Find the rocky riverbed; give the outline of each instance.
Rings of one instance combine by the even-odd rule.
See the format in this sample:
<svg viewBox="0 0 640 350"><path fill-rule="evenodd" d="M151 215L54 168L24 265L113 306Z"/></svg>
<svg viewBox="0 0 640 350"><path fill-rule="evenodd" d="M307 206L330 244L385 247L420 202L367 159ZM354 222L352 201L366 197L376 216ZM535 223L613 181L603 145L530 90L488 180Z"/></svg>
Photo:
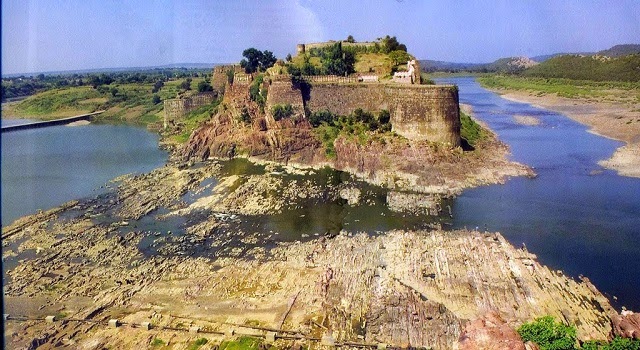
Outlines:
<svg viewBox="0 0 640 350"><path fill-rule="evenodd" d="M301 170L290 172L284 167L210 161L191 165L170 164L148 174L118 179L111 192L96 198L71 202L61 207L24 218L3 229L4 295L6 314L40 318L53 314L64 320L53 323L38 321L6 321L5 337L8 348L24 348L35 344L44 348L65 347L90 349L147 347L157 338L183 349L200 336L220 341L220 336L197 334L179 331L194 326L228 335L231 329L265 335L260 329L280 330L277 335L293 334L310 339L330 338L336 341L401 346L420 346L445 349L474 344L486 323L512 333L497 332L496 341L501 337L518 340L513 328L538 316L550 315L577 326L579 339L605 339L613 333L612 321L617 315L607 300L586 278L578 282L538 263L534 254L513 247L498 233L467 231L444 231L438 228L447 222L427 219L449 216L442 200L416 193L387 192L383 201L393 207L383 215L413 215L429 222L422 228L363 233L356 228L343 227L301 235L302 227L291 226L287 232L257 227L259 217L297 214L300 207L319 208L327 201L340 210L374 205L380 193L341 173ZM116 329L105 326L111 318L128 324ZM150 322L156 327L149 331L131 326ZM106 324L76 322L69 319L101 321ZM289 346L293 341L277 340L281 346ZM299 340L304 345L316 340Z"/></svg>

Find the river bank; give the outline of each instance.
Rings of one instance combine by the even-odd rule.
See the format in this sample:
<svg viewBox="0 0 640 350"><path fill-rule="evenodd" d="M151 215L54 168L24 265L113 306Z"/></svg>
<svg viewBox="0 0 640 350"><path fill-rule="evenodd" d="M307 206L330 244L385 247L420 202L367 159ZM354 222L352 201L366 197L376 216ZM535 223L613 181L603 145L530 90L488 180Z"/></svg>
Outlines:
<svg viewBox="0 0 640 350"><path fill-rule="evenodd" d="M350 180L322 184L300 174L287 174L285 169L265 168L266 174L248 164L239 166L245 175L225 174L228 164L210 161L189 168L170 164L147 174L123 177L115 190L92 199L71 202L60 208L21 219L3 230L3 256L7 277L5 284L5 308L9 314L40 318L53 314L62 319L88 319L101 322L117 319L130 325L151 322L156 330L145 331L122 325L121 330L71 321L51 324L34 321L7 323L8 344L15 348L34 342L56 346L81 346L146 347L156 338L181 344L192 342L195 336L177 330L196 326L228 334L231 324L268 329L285 329L308 338L319 338L329 333L338 342L421 346L448 349L456 347L463 334L473 334L477 324L469 321L490 317L501 321L497 326L512 329L536 316L551 315L577 326L580 339L605 339L612 331L610 319L617 315L607 300L586 278L578 282L538 263L535 256L524 249L516 249L499 234L465 230L388 230L373 236L346 228L329 235L280 238L284 230L256 227L256 216L286 213L308 200L323 200L328 197L343 198L343 208L371 206L372 195L360 193Z"/></svg>
<svg viewBox="0 0 640 350"><path fill-rule="evenodd" d="M598 135L625 142L625 145L617 149L610 159L600 161L599 164L607 168L617 171L621 176L640 177L640 103L624 101L607 101L603 99L592 98L588 99L563 97L552 94L541 94L537 92L509 89L487 88L499 94L504 98L516 102L526 103L563 114L576 121L590 127L590 131Z"/></svg>

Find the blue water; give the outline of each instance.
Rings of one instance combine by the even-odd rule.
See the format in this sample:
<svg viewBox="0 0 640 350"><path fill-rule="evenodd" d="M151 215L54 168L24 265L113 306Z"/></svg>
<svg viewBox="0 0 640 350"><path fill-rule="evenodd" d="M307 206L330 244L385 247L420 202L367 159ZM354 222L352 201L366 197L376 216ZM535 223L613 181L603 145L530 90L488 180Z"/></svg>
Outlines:
<svg viewBox="0 0 640 350"><path fill-rule="evenodd" d="M2 226L8 225L19 217L34 213L39 209L45 210L72 200L94 195L104 191L101 187L114 178L124 174L147 172L165 164L168 154L158 148L158 136L142 128L119 125L87 125L85 126L58 126L3 133L1 137Z"/></svg>
<svg viewBox="0 0 640 350"><path fill-rule="evenodd" d="M454 227L478 228L501 232L513 245L520 246L525 243L529 251L538 255L541 262L575 277L583 273L602 291L618 300L617 305L640 311L640 179L618 176L615 172L602 169L596 162L609 158L622 143L588 133L586 127L562 115L521 103L512 102L482 88L471 78L451 78L438 81L459 85L460 102L471 105L477 118L487 123L511 149L512 159L533 167L538 176L534 179L515 178L502 185L483 187L466 191L454 201ZM527 126L516 124L513 115L536 116L543 123L539 126Z"/></svg>

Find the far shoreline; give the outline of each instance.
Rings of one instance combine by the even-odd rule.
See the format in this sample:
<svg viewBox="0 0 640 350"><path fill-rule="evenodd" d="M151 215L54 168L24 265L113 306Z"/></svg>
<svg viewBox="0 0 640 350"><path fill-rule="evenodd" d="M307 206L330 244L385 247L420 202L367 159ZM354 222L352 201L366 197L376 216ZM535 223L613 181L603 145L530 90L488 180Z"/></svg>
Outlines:
<svg viewBox="0 0 640 350"><path fill-rule="evenodd" d="M631 106L620 103L614 103L598 101L587 101L546 94L541 96L535 95L531 92L511 89L494 89L483 87L498 94L503 98L510 101L530 104L536 107L547 109L561 114L577 122L589 127L588 131L593 134L625 143L625 145L618 147L609 159L599 161L598 164L608 169L615 171L621 176L640 178L640 109L634 109L639 105ZM630 123L626 121L631 119L636 121Z"/></svg>

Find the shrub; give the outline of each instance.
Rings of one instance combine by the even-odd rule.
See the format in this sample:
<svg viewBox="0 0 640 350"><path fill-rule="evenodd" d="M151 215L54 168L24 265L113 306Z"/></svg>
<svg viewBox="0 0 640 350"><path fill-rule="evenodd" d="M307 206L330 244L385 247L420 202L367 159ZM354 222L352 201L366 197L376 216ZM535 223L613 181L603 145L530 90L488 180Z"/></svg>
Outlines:
<svg viewBox="0 0 640 350"><path fill-rule="evenodd" d="M276 121L286 118L290 117L293 113L294 112L292 106L289 104L281 105L283 104L276 104L271 108L271 112L273 116Z"/></svg>
<svg viewBox="0 0 640 350"><path fill-rule="evenodd" d="M539 345L542 350L573 350L576 342L576 331L575 327L567 326L560 322L556 322L552 316L545 316L534 320L533 322L527 323L518 328L518 332L524 341L532 341Z"/></svg>

